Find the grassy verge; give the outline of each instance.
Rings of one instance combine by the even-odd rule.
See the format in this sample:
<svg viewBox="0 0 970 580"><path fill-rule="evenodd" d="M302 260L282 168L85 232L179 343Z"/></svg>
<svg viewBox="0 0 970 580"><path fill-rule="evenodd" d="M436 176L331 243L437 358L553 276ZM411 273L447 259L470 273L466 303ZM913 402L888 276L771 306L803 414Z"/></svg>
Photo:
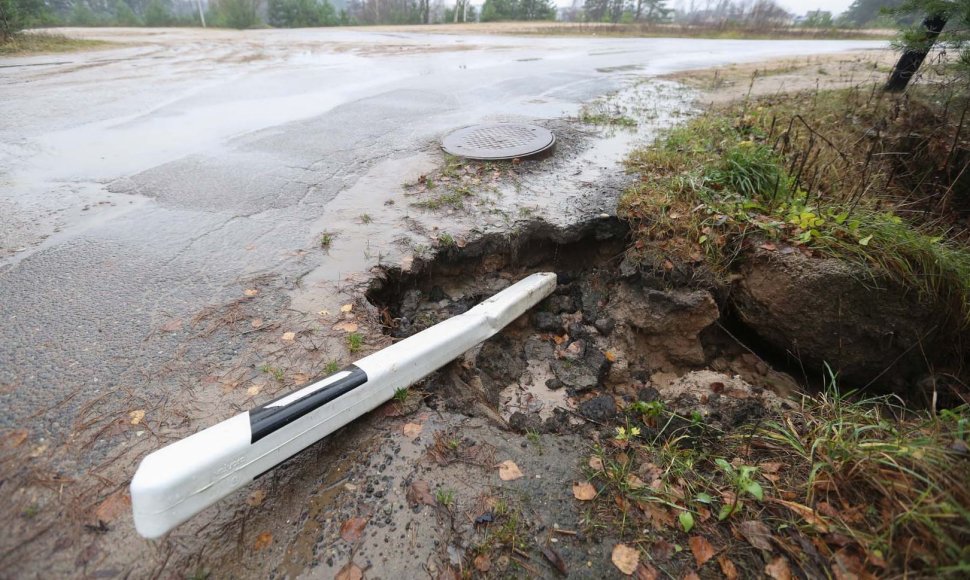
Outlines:
<svg viewBox="0 0 970 580"><path fill-rule="evenodd" d="M43 33L21 33L12 36L8 41L0 43L0 56L22 56L34 54L69 52L108 47L114 44L106 41L70 38L59 34Z"/></svg>
<svg viewBox="0 0 970 580"><path fill-rule="evenodd" d="M837 257L860 264L876 275L885 275L920 291L927 298L949 304L963 323L970 323L970 260L966 229L959 224L963 172L969 162L951 143L955 142L952 121L915 101L880 97L873 91L853 89L763 99L709 112L670 133L655 145L632 153L627 166L641 177L621 201L620 213L635 223L641 258L695 264L704 262L714 271L726 275L737 258L750 251L791 252ZM926 135L913 144L913 135Z"/></svg>
<svg viewBox="0 0 970 580"><path fill-rule="evenodd" d="M794 27L768 28L733 26L687 26L638 23L640 24L582 23L561 23L541 26L523 26L498 31L513 34L556 35L585 35L627 37L686 38L723 39L757 39L761 40L784 39L836 39L889 40L895 38L893 31L865 30L845 28L811 29Z"/></svg>
<svg viewBox="0 0 970 580"><path fill-rule="evenodd" d="M888 398L857 400L839 394L833 386L827 394L803 398L798 407L725 432L705 425L703 417L678 417L658 402L629 404L614 437L595 448L586 474L599 495L587 515L587 527L618 530L624 541L642 552L641 561L694 568L718 568L729 578L767 575L777 578L799 569L806 577L861 577L933 574L958 576L970 570L970 495L965 484L970 478L970 456L966 449L970 429L970 409L966 406L938 413L907 411ZM693 559L681 543L686 539Z"/></svg>

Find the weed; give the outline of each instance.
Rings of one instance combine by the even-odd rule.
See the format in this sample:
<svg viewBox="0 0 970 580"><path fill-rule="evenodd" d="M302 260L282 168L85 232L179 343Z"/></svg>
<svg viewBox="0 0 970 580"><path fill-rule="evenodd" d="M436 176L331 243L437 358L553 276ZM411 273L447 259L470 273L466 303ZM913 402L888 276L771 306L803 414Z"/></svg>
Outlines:
<svg viewBox="0 0 970 580"><path fill-rule="evenodd" d="M722 458L716 458L714 462L730 481L734 488L733 493L734 498L732 502L722 505L717 519L723 520L740 511L743 506L742 495L746 493L759 501L764 501L764 495L762 487L754 478L757 471L756 467L742 465L736 468Z"/></svg>
<svg viewBox="0 0 970 580"><path fill-rule="evenodd" d="M407 387L403 387L395 390L393 397L393 400L400 404L404 404L408 401L410 394L410 389Z"/></svg>
<svg viewBox="0 0 970 580"><path fill-rule="evenodd" d="M355 353L361 350L363 343L363 337L360 333L354 332L347 335L347 344L350 352Z"/></svg>
<svg viewBox="0 0 970 580"><path fill-rule="evenodd" d="M467 188L459 188L454 190L441 193L434 196L428 199L413 203L415 207L432 210L438 210L446 207L450 207L454 209L464 209L464 199L474 194Z"/></svg>
<svg viewBox="0 0 970 580"><path fill-rule="evenodd" d="M330 248L335 238L335 234L331 233L322 233L320 239L320 244L321 248L326 249Z"/></svg>
<svg viewBox="0 0 970 580"><path fill-rule="evenodd" d="M22 516L27 519L32 519L37 516L40 512L40 508L38 504L31 504L22 510Z"/></svg>
<svg viewBox="0 0 970 580"><path fill-rule="evenodd" d="M369 224L373 222L373 217L366 213L359 215L359 219L362 224Z"/></svg>
<svg viewBox="0 0 970 580"><path fill-rule="evenodd" d="M443 506L447 509L451 508L455 501L455 493L452 489L440 488L435 492L435 499L437 503Z"/></svg>
<svg viewBox="0 0 970 580"><path fill-rule="evenodd" d="M259 369L261 372L272 375L277 382L283 382L285 375L284 371L280 368L272 366L268 364L264 364L259 367Z"/></svg>
<svg viewBox="0 0 970 580"><path fill-rule="evenodd" d="M72 52L89 49L104 48L111 48L115 43L105 41L70 38L59 34L31 32L14 34L4 42L0 43L0 56L11 56L44 53L51 53Z"/></svg>
<svg viewBox="0 0 970 580"><path fill-rule="evenodd" d="M452 247L456 245L455 239L450 234L446 233L442 233L438 235L438 243L443 247Z"/></svg>
<svg viewBox="0 0 970 580"><path fill-rule="evenodd" d="M324 370L327 375L331 375L337 372L340 368L339 363L335 360L331 360L325 366Z"/></svg>
<svg viewBox="0 0 970 580"><path fill-rule="evenodd" d="M629 442L640 435L641 431L638 427L626 427L618 426L616 429L616 434L614 439L619 442Z"/></svg>

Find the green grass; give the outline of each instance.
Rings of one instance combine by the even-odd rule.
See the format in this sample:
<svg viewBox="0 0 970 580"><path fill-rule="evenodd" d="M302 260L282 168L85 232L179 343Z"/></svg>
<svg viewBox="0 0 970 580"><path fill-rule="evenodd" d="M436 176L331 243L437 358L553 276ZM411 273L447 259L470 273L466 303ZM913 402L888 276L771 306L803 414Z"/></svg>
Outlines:
<svg viewBox="0 0 970 580"><path fill-rule="evenodd" d="M909 220L902 208L913 206L912 190L906 182L891 185L892 168L872 162L871 147L858 135L869 125L845 121L859 106L859 96L840 91L802 97L791 103L748 103L736 109L711 111L672 131L653 146L634 151L627 160L628 168L641 178L622 198L619 212L634 223L640 249L662 246L666 254L688 264L703 259L713 271L728 276L735 260L742 255L748 238L770 243L780 242L856 263L875 276L884 276L919 291L925 299L947 304L962 325L970 325L970 252L963 240L954 239L931 220L920 223ZM812 124L814 132L796 132L796 115ZM882 104L867 113L875 116L886 112L890 105ZM821 134L835 146L828 147L813 134Z"/></svg>
<svg viewBox="0 0 970 580"><path fill-rule="evenodd" d="M455 189L436 194L427 199L422 200L414 203L412 205L423 209L434 210L439 210L444 208L463 209L466 198L473 196L473 192L466 187L460 187Z"/></svg>
<svg viewBox="0 0 970 580"><path fill-rule="evenodd" d="M330 248L336 236L332 233L327 232L322 234L320 238L320 244L321 248L326 249Z"/></svg>
<svg viewBox="0 0 970 580"><path fill-rule="evenodd" d="M330 360L326 365L324 370L327 375L331 375L337 372L340 368L338 361L334 360Z"/></svg>
<svg viewBox="0 0 970 580"><path fill-rule="evenodd" d="M830 559L847 544L862 552L863 567L876 575L933 577L970 571L970 463L965 450L970 430L970 405L938 412L906 410L892 397L864 398L839 393L834 377L823 394L803 397L795 409L771 412L768 417L726 433L700 424L687 429L672 427L673 412L660 408L655 437L630 437L636 424L647 430L651 422L634 423L634 417L646 417L645 407L631 405L615 427L625 435L593 446L586 474L597 490L596 498L586 505L585 525L590 532L608 529L631 542L651 541L652 530L663 530L667 541L679 541L672 528L709 537L734 558L750 547L731 536L734 525L756 519L776 536L789 538L795 545L813 543L823 559Z"/></svg>
<svg viewBox="0 0 970 580"><path fill-rule="evenodd" d="M403 388L396 389L393 396L393 400L401 404L406 403L410 396L410 389L407 387L401 387Z"/></svg>
<svg viewBox="0 0 970 580"><path fill-rule="evenodd" d="M10 39L5 42L0 43L0 56L20 56L33 54L73 52L87 50L113 47L115 43L104 41L71 38L58 34L43 32L39 33L21 33L13 35Z"/></svg>
<svg viewBox="0 0 970 580"><path fill-rule="evenodd" d="M259 367L260 371L271 375L279 382L283 382L285 377L284 371L280 368L272 366L268 364L264 364Z"/></svg>
<svg viewBox="0 0 970 580"><path fill-rule="evenodd" d="M436 502L449 510L455 503L455 494L454 490L443 488L436 489L435 498Z"/></svg>
<svg viewBox="0 0 970 580"><path fill-rule="evenodd" d="M447 233L440 233L437 239L440 246L445 247L452 247L456 245L456 241L452 235Z"/></svg>
<svg viewBox="0 0 970 580"><path fill-rule="evenodd" d="M369 224L373 222L373 217L366 213L359 215L359 219L362 224Z"/></svg>
<svg viewBox="0 0 970 580"><path fill-rule="evenodd" d="M348 348L351 353L355 353L361 350L363 343L363 336L359 333L355 332L347 335L347 342Z"/></svg>

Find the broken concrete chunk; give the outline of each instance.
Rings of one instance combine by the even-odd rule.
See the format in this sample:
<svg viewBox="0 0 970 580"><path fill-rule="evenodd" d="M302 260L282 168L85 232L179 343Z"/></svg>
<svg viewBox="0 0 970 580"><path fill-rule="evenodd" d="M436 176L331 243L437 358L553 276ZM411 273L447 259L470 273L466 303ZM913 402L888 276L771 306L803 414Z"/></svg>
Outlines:
<svg viewBox="0 0 970 580"><path fill-rule="evenodd" d="M580 403L578 407L579 413L585 417L595 421L602 422L609 420L616 415L617 411L615 403L612 396L606 395L602 395Z"/></svg>
<svg viewBox="0 0 970 580"><path fill-rule="evenodd" d="M561 333L564 327L563 322L560 316L546 311L537 311L534 316L534 326L540 331L544 332Z"/></svg>
<svg viewBox="0 0 970 580"><path fill-rule="evenodd" d="M579 392L588 390L596 387L599 383L599 375L582 361L556 360L551 365L553 372L558 380L565 386Z"/></svg>

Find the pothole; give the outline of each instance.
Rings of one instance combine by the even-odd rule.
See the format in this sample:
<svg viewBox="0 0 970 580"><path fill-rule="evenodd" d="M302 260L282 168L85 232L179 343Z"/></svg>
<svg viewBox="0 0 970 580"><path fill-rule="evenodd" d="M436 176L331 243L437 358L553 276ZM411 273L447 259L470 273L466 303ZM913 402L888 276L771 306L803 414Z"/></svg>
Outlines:
<svg viewBox="0 0 970 580"><path fill-rule="evenodd" d="M555 271L560 281L555 293L497 335L430 377L423 388L431 394L428 404L487 419L518 432L571 432L581 425L606 423L628 402L657 398L659 391L695 398L684 403L693 409L705 403L690 393L719 382L752 385L754 397L763 392L789 393L799 387L793 377L775 370L718 326L721 314L713 294L707 290L671 286L662 278L650 279L624 267L627 232L625 224L614 218L602 218L564 229L534 221L514 236L486 236L461 248L449 248L429 261L415 265L410 271L391 270L367 292L369 300L382 310L386 333L396 339L404 338L462 312L534 271ZM746 394L706 408L713 420L733 423L737 412L748 416L750 403ZM695 386L689 373L703 370L711 375L696 376Z"/></svg>

